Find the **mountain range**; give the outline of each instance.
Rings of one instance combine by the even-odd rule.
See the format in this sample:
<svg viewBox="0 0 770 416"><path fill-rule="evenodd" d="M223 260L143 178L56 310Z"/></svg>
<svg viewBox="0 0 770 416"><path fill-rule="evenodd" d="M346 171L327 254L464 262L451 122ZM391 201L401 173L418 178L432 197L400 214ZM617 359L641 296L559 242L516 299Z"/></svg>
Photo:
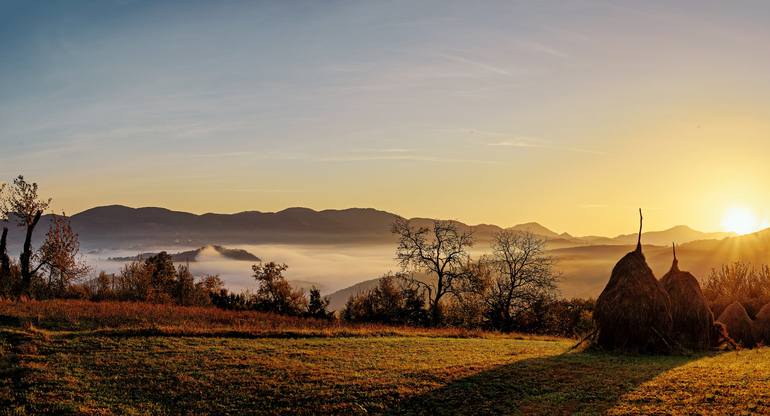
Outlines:
<svg viewBox="0 0 770 416"><path fill-rule="evenodd" d="M252 211L233 214L207 214L199 215L160 208L134 208L115 205L90 209L71 216L71 222L85 250L134 250L140 254L149 247L207 247L212 243L223 244L348 244L363 248L368 244L391 245L396 242L389 228L399 216L385 211L358 208L317 211L305 208L291 208L273 213ZM706 233L684 226L677 226L666 230L645 232L642 237L646 257L655 274L661 277L671 265L671 243L676 241L680 265L699 277L705 277L712 269L734 261L745 261L757 264L770 263L770 229L747 235L738 236L730 233ZM605 284L615 262L635 246L637 234L625 234L612 237L598 236L574 236L567 233L557 233L536 222L529 222L506 228L513 231L530 232L546 239L548 253L556 258L562 277L559 287L563 296L596 297ZM384 268L376 273L362 273L358 284L330 295L333 307L339 308L350 295L373 287L379 274L388 270ZM477 250L483 250L494 235L504 228L488 224L472 225L456 222L459 228L473 231ZM45 236L51 216L45 216L36 232L37 242ZM23 232L15 228L9 235L11 244L18 248ZM196 258L203 248L177 254L177 259ZM415 226L431 226L432 218L412 218ZM318 282L308 281L307 287Z"/></svg>
<svg viewBox="0 0 770 416"><path fill-rule="evenodd" d="M396 240L389 230L399 215L370 208L357 208L317 211L306 208L290 208L277 212L248 211L234 214L195 214L153 207L139 208L114 205L94 208L72 215L71 222L74 230L78 233L84 248L124 248L171 245L202 246L215 242L221 244L301 243L306 244L331 243L391 243ZM513 231L529 232L547 239L549 249L594 245L626 245L636 242L636 234L621 235L613 237L590 236L578 237L565 233L558 234L535 221L506 228ZM730 233L708 233L697 231L682 225L662 231L645 232L643 237L646 244L667 245L672 242L683 243L699 240L721 239L734 235ZM487 224L471 225L455 222L461 230L472 230L476 242L488 242L502 227ZM35 233L39 240L45 234L50 216L45 216ZM433 220L428 218L412 218L411 222L417 226L429 226ZM11 241L20 239L22 234L19 230L10 234Z"/></svg>

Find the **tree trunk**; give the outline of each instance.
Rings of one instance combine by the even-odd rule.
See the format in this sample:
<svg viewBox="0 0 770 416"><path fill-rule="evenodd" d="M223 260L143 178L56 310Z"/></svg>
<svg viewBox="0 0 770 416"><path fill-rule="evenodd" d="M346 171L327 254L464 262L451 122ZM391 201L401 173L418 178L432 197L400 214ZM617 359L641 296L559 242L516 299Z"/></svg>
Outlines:
<svg viewBox="0 0 770 416"><path fill-rule="evenodd" d="M440 306L438 302L437 300L432 306L431 315L432 326L438 326L441 324L442 316Z"/></svg>
<svg viewBox="0 0 770 416"><path fill-rule="evenodd" d="M439 326L442 318L441 313L440 304L440 300L443 295L443 275L438 273L437 280L436 296L431 308L431 322L433 326Z"/></svg>
<svg viewBox="0 0 770 416"><path fill-rule="evenodd" d="M0 295L4 296L10 294L5 292L10 286L10 259L7 253L7 237L8 231L7 227L3 227L2 234L0 241Z"/></svg>
<svg viewBox="0 0 770 416"><path fill-rule="evenodd" d="M26 234L22 252L20 256L21 278L21 284L18 295L24 295L28 294L31 286L32 275L31 266L31 259L32 255L31 244L32 237L34 230L42 215L42 211L38 211L31 223L27 225Z"/></svg>

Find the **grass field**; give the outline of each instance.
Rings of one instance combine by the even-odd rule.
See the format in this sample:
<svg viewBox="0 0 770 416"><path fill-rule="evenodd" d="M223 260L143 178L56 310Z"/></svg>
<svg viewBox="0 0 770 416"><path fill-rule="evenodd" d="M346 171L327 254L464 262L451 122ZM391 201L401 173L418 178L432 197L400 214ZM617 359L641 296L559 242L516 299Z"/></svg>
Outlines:
<svg viewBox="0 0 770 416"><path fill-rule="evenodd" d="M770 350L765 349L687 356L621 356L592 352L567 352L573 340L476 333L413 331L403 328L368 327L309 329L333 324L287 320L270 331L259 332L264 315L255 314L219 320L219 328L207 329L222 311L178 308L153 311L163 317L147 323L138 308L123 304L79 305L80 310L58 320L46 311L74 309L77 304L40 302L21 305L0 303L0 412L7 414L472 414L770 414ZM100 324L110 310L134 311L132 318L103 320L115 328ZM193 315L200 321L197 331L191 330ZM227 325L240 319L242 331ZM306 332L297 332L300 324Z"/></svg>

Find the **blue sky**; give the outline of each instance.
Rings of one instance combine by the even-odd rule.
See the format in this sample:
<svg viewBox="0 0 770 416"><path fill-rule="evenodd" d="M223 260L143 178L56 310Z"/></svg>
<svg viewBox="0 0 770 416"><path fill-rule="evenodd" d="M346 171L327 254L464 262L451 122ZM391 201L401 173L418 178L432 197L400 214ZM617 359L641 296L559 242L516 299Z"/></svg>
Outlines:
<svg viewBox="0 0 770 416"><path fill-rule="evenodd" d="M748 206L762 216L770 203L761 192L770 182L765 166L768 142L770 2L571 2L323 1L227 2L71 1L0 3L0 175L7 180L20 172L42 184L55 199L55 209L75 212L98 204L156 205L197 212L265 211L300 205L319 209L370 206L412 216L435 216L509 225L534 219L563 232L616 234L634 226L633 207L642 206L653 210L651 225L662 227L685 222L700 228L717 229L722 212L733 205Z"/></svg>

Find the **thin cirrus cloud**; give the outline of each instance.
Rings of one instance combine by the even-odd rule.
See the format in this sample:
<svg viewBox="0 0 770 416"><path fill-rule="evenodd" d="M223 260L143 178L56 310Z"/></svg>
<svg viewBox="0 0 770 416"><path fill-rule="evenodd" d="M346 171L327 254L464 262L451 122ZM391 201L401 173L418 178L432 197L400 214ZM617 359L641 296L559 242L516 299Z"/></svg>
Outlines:
<svg viewBox="0 0 770 416"><path fill-rule="evenodd" d="M507 76L511 76L514 74L506 69L480 60L468 58L458 54L442 53L437 55L437 56L447 60L463 64L495 74Z"/></svg>
<svg viewBox="0 0 770 416"><path fill-rule="evenodd" d="M351 162L374 161L407 161L424 162L447 163L453 163L492 164L500 164L500 162L492 160L474 159L459 158L436 156L427 156L411 154L380 154L358 155L340 156L318 157L312 157L311 160L322 162Z"/></svg>
<svg viewBox="0 0 770 416"><path fill-rule="evenodd" d="M565 146L538 139L522 138L517 138L513 139L505 140L495 142L487 143L487 146L498 147L523 148L527 148L551 150L558 151L580 153L599 155L607 155L606 152L569 146Z"/></svg>

